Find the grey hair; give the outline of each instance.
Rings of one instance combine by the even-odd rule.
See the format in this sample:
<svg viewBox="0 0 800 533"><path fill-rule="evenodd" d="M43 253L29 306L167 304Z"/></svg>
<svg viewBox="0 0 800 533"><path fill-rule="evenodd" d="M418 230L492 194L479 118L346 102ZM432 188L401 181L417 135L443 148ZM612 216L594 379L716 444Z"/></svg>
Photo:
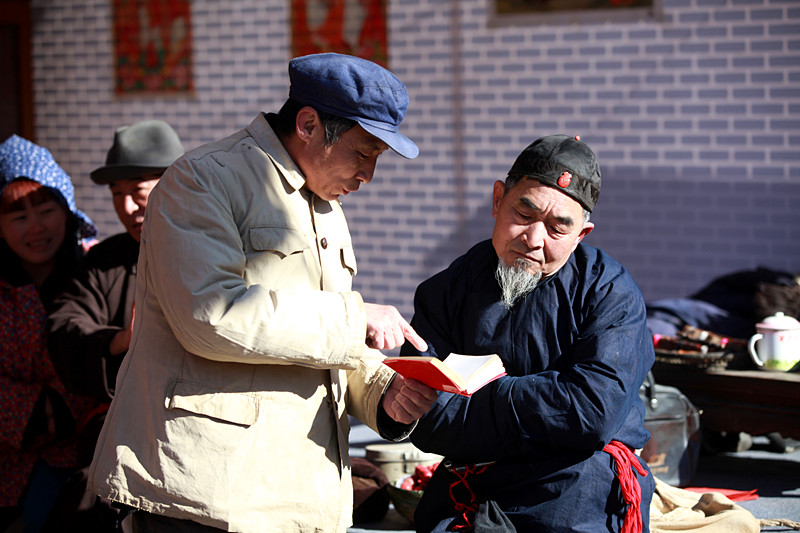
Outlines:
<svg viewBox="0 0 800 533"><path fill-rule="evenodd" d="M342 134L349 130L356 125L356 121L344 118L325 112L317 111L324 129L325 135L323 146L330 146L334 144L338 141Z"/></svg>
<svg viewBox="0 0 800 533"><path fill-rule="evenodd" d="M330 113L318 110L313 106L309 106L315 109L320 119L324 132L324 138L323 145L327 147L336 143L344 133L357 124L357 122L353 120L337 116ZM299 110L307 106L289 98L278 112L278 126L282 134L287 135L294 131L296 117Z"/></svg>

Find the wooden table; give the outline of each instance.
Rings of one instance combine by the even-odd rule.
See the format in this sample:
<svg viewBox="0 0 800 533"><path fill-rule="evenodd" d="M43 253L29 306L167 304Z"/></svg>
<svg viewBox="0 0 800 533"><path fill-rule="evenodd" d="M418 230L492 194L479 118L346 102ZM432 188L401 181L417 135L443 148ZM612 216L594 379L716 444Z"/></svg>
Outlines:
<svg viewBox="0 0 800 533"><path fill-rule="evenodd" d="M701 422L703 428L719 431L742 431L756 436L775 431L780 432L782 436L800 440L800 372L791 373L760 370L704 370L691 365L655 365L653 371L657 383L677 387L702 411Z"/></svg>

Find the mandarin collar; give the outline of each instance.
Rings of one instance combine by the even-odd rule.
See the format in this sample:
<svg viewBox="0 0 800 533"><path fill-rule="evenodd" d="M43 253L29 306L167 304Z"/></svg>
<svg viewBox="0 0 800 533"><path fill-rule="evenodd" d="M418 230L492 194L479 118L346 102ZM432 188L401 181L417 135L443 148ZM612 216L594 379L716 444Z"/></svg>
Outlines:
<svg viewBox="0 0 800 533"><path fill-rule="evenodd" d="M267 114L262 112L254 119L246 129L260 147L276 164L279 170L289 185L295 190L299 190L306 184L306 179L299 168L286 150L270 124L269 120L278 116L273 113Z"/></svg>

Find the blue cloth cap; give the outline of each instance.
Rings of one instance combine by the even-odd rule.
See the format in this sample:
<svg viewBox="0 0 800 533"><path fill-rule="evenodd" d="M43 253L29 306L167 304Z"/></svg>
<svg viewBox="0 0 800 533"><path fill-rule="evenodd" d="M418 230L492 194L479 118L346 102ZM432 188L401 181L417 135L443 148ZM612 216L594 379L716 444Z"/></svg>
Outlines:
<svg viewBox="0 0 800 533"><path fill-rule="evenodd" d="M409 104L408 89L393 73L370 61L358 57L332 53L324 53L298 57L289 61L290 98L302 104L311 106L318 110L355 121L365 130L381 140L401 156L410 159L417 157L419 150L416 144L398 131Z"/></svg>
<svg viewBox="0 0 800 533"><path fill-rule="evenodd" d="M0 147L0 195L4 191L7 185L16 179L21 177L30 179L58 192L64 200L69 209L78 220L80 236L83 240L97 236L97 228L88 216L76 208L73 185L70 178L66 173L55 161L50 151L16 135L11 135Z"/></svg>

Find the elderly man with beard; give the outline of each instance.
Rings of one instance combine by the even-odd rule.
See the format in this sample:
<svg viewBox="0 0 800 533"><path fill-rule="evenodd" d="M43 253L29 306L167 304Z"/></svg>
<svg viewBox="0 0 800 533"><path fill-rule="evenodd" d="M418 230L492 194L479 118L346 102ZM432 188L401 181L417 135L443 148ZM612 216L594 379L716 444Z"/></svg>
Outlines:
<svg viewBox="0 0 800 533"><path fill-rule="evenodd" d="M479 243L444 270L421 284L416 292L413 328L430 344L424 354L443 358L452 352L466 354L500 354L508 374L467 397L441 392L432 410L421 419L411 439L418 448L446 456L425 491L415 516L417 531L623 532L648 531L648 514L655 483L645 464L633 451L644 446L650 434L643 428L644 409L637 392L655 358L646 324L645 305L639 289L628 271L608 254L580 242L594 229L589 217L599 194L601 175L595 154L577 138L554 134L535 141L518 156L505 181L494 182L492 210L495 221L492 239ZM406 343L402 355L421 354Z"/></svg>

